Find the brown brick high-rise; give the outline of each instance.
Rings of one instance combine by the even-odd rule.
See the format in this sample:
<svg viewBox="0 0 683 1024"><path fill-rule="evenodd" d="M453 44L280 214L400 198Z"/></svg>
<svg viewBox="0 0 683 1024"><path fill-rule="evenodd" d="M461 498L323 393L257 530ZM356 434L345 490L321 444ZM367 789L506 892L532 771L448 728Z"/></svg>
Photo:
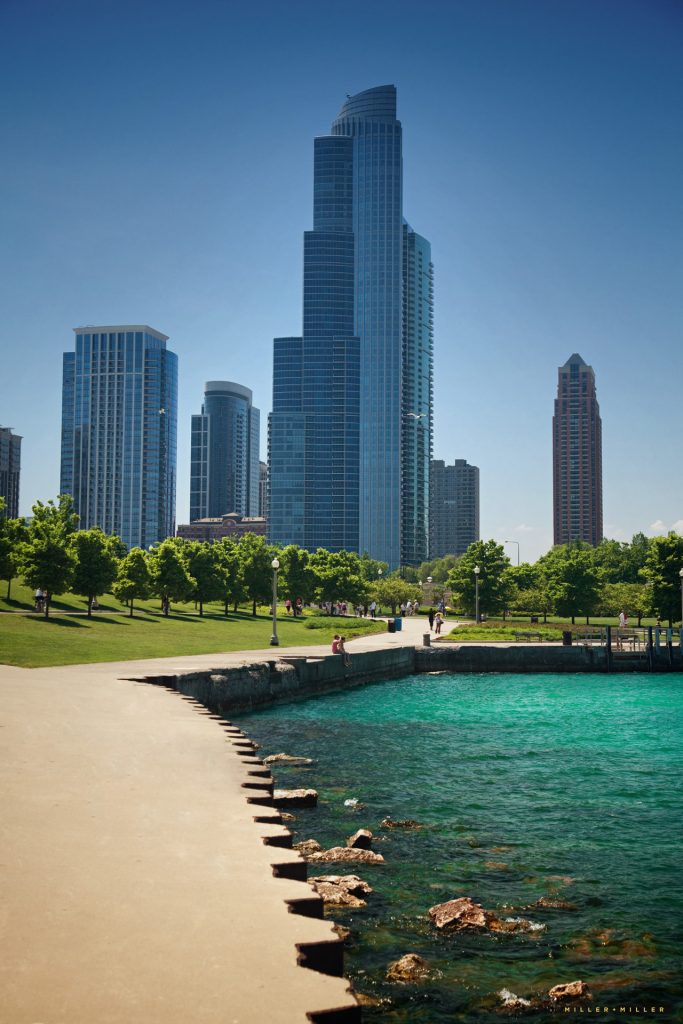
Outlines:
<svg viewBox="0 0 683 1024"><path fill-rule="evenodd" d="M597 545L603 536L602 485L602 444L601 421L596 394L594 370L577 354L573 354L559 370L558 389L553 420L553 486L554 544L564 544L576 539Z"/></svg>

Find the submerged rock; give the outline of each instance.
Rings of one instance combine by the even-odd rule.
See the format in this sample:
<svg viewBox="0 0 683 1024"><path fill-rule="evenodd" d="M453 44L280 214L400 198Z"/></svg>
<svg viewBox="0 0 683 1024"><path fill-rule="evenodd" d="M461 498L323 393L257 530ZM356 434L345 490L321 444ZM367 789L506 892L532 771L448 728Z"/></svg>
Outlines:
<svg viewBox="0 0 683 1024"><path fill-rule="evenodd" d="M484 861L484 867L489 870L497 870L506 871L510 870L508 863L497 861L492 860Z"/></svg>
<svg viewBox="0 0 683 1024"><path fill-rule="evenodd" d="M312 853L322 850L321 844L317 841L313 839L307 839L294 844L293 848L299 850L306 860Z"/></svg>
<svg viewBox="0 0 683 1024"><path fill-rule="evenodd" d="M348 848L359 849L370 849L373 837L373 833L366 829L359 829L351 836L346 839L346 845Z"/></svg>
<svg viewBox="0 0 683 1024"><path fill-rule="evenodd" d="M335 906L346 906L356 908L367 906L367 902L363 897L371 894L373 890L365 881L354 875L340 876L336 875L318 876L309 880L326 905Z"/></svg>
<svg viewBox="0 0 683 1024"><path fill-rule="evenodd" d="M578 909L576 905L570 902L556 898L543 896L534 903L530 904L527 909L539 908L560 910L567 911L575 911Z"/></svg>
<svg viewBox="0 0 683 1024"><path fill-rule="evenodd" d="M388 980L407 984L422 981L429 977L431 972L429 963L423 958L417 954L413 953L407 953L398 960L391 963L387 969L386 978Z"/></svg>
<svg viewBox="0 0 683 1024"><path fill-rule="evenodd" d="M354 862L370 864L380 863L384 863L384 857L380 854L375 853L369 850L361 849L355 849L344 847L335 847L328 850L316 852L312 853L308 859L312 862Z"/></svg>
<svg viewBox="0 0 683 1024"><path fill-rule="evenodd" d="M548 995L553 1002L564 1001L581 998L591 998L589 989L585 982L581 980L576 980L572 982L559 984L550 989Z"/></svg>
<svg viewBox="0 0 683 1024"><path fill-rule="evenodd" d="M318 795L317 791L313 789L305 789L301 788L288 790L284 789L275 789L273 796L273 800L276 805L289 807L293 806L302 807L312 807L317 805Z"/></svg>
<svg viewBox="0 0 683 1024"><path fill-rule="evenodd" d="M285 753L277 753L279 754L270 755L264 758L264 764L268 765L273 764L285 764L291 766L308 766L314 763L313 759L302 757L289 755Z"/></svg>
<svg viewBox="0 0 683 1024"><path fill-rule="evenodd" d="M385 829L395 829L418 830L424 828L425 826L417 821L412 819L394 820L389 817L385 817L380 824L380 828Z"/></svg>
<svg viewBox="0 0 683 1024"><path fill-rule="evenodd" d="M538 933L546 930L546 926L520 917L502 919L491 913L489 924L489 930L493 932L508 933Z"/></svg>
<svg viewBox="0 0 683 1024"><path fill-rule="evenodd" d="M296 821L296 816L290 813L283 811L282 810L280 815L283 823L292 822Z"/></svg>
<svg viewBox="0 0 683 1024"><path fill-rule="evenodd" d="M343 941L350 937L351 933L351 929L342 925L336 923L332 925L333 931L337 934L339 938Z"/></svg>

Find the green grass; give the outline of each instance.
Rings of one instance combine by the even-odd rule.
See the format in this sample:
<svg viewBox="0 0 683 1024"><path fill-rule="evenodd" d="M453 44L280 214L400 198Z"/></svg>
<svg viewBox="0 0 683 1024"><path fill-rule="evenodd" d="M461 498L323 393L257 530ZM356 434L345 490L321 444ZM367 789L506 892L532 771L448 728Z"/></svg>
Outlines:
<svg viewBox="0 0 683 1024"><path fill-rule="evenodd" d="M0 614L0 663L26 667L35 667L188 655L264 648L269 646L273 619L263 608L255 618L243 609L225 619L212 605L202 618L190 605L172 607L169 618L163 617L153 602L143 602L144 609L136 610L132 619L127 614L115 614L121 607L113 598L100 600L100 609L89 621L85 615L63 614L55 608L47 620L36 614ZM348 618L342 620L311 615L296 619L285 616L284 607L278 617L278 634L281 647L331 643L333 635L343 629L346 639L386 630L385 622ZM80 611L84 604L73 598ZM316 623L316 628L306 628L310 624ZM67 608L74 607L70 598ZM111 606L115 612L105 610Z"/></svg>
<svg viewBox="0 0 683 1024"><path fill-rule="evenodd" d="M557 628L548 628L542 625L532 625L521 623L506 627L502 623L492 622L479 625L465 625L457 627L451 634L444 636L442 642L451 642L455 643L468 642L486 643L491 642L516 642L515 632L529 632L540 633L543 641L560 641L562 637L562 630Z"/></svg>

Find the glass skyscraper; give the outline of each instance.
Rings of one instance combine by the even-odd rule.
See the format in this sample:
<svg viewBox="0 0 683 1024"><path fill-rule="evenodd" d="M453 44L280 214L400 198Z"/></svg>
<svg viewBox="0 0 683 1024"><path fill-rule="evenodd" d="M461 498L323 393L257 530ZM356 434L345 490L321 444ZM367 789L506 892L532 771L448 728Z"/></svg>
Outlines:
<svg viewBox="0 0 683 1024"><path fill-rule="evenodd" d="M75 352L64 353L63 368L61 476L60 491L73 497L82 529L99 526L106 532L119 535L128 546L146 547L175 533L177 399L177 356L166 348L167 337L147 326L94 326L75 328Z"/></svg>
<svg viewBox="0 0 683 1024"><path fill-rule="evenodd" d="M479 468L462 459L456 459L453 465L446 465L443 460L434 460L431 465L430 553L430 558L440 558L446 555L463 555L470 545L480 539L480 495Z"/></svg>
<svg viewBox="0 0 683 1024"><path fill-rule="evenodd" d="M191 429L191 465L190 520L236 513L242 516L255 516L259 514L259 448L260 412L252 404L252 391L239 384L227 381L208 381L205 386L204 401L201 414L192 416Z"/></svg>
<svg viewBox="0 0 683 1024"><path fill-rule="evenodd" d="M407 332L405 317L414 315L404 307L404 229L402 213L402 129L396 117L396 87L382 86L348 98L334 122L331 135L314 139L314 225L304 236L303 337L274 340L273 412L269 423L270 517L269 537L274 541L363 551L396 567L415 544L401 545L402 525L423 515L416 507L403 514L401 502L415 499L417 487L403 485L402 442L418 434L404 427L407 413L418 414L414 394L404 394L406 347L425 341L422 332ZM423 468L414 474L428 477L431 446L431 410L422 429L429 432Z"/></svg>

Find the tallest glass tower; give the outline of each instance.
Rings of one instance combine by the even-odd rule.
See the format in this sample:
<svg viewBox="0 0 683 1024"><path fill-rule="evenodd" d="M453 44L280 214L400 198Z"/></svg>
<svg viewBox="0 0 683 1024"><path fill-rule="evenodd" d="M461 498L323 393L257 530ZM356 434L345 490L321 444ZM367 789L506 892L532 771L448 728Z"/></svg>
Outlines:
<svg viewBox="0 0 683 1024"><path fill-rule="evenodd" d="M405 247L402 202L402 127L396 116L396 88L389 84L348 97L332 126L331 135L315 139L313 230L304 235L303 337L275 339L274 351L273 411L270 422L270 534L272 541L298 543L306 547L364 551L394 567L409 560L415 546L401 543L406 524L427 513L407 507L418 491L403 484L402 443L406 439L405 418L419 416L430 437L424 447L424 472L428 475L431 446L431 416L414 410L415 398L406 392L404 367L413 359L412 348L425 340L408 327L403 297ZM427 369L431 375L431 346Z"/></svg>

